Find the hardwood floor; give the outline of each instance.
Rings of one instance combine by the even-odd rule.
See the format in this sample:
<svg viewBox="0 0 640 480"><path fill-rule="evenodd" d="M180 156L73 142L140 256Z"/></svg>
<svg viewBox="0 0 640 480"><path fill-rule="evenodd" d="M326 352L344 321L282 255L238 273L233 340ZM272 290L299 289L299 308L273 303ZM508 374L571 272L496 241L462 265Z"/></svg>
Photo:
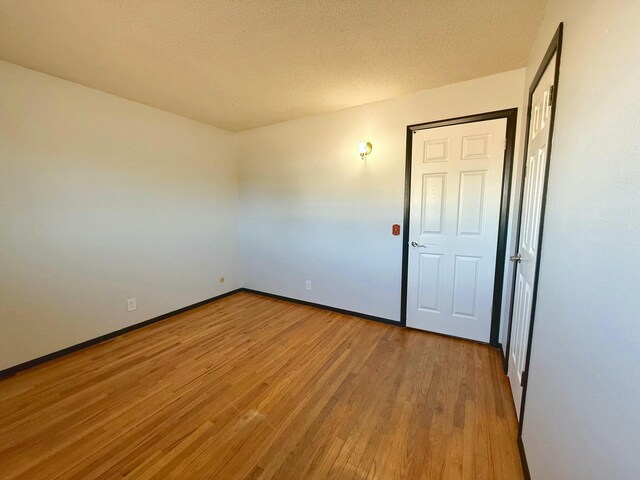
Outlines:
<svg viewBox="0 0 640 480"><path fill-rule="evenodd" d="M417 331L408 330L243 292L40 366L0 382L0 479L121 479L367 479L522 479L516 440L517 426L507 380L502 371L498 353L489 347Z"/></svg>

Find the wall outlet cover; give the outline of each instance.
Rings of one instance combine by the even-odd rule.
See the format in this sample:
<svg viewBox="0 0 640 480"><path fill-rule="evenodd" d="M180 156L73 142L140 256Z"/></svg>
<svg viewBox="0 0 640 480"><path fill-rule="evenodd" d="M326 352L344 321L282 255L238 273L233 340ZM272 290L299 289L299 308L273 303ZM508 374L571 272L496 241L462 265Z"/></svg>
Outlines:
<svg viewBox="0 0 640 480"><path fill-rule="evenodd" d="M132 311L136 310L137 306L136 298L132 298L127 300L127 309L128 311Z"/></svg>

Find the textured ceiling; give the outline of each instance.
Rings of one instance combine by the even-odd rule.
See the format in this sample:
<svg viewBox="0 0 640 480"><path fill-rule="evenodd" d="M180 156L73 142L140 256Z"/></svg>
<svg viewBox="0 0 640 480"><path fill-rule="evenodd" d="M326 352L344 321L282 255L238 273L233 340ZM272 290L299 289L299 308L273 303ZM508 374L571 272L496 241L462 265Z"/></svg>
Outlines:
<svg viewBox="0 0 640 480"><path fill-rule="evenodd" d="M547 0L124 0L0 0L0 58L17 64L223 128L236 131L303 116L336 110L524 66Z"/></svg>

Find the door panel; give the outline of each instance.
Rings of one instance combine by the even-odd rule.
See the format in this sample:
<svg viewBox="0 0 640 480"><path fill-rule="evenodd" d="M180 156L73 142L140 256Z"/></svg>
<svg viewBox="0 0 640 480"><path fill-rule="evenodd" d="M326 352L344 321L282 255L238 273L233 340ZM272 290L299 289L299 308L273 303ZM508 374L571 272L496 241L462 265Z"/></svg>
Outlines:
<svg viewBox="0 0 640 480"><path fill-rule="evenodd" d="M509 347L508 372L517 413L519 416L522 394L522 386L528 347L536 267L539 260L539 246L541 219L547 164L547 147L549 139L549 125L552 105L551 96L553 86L555 67L555 56L549 64L533 94L529 133L522 205L520 216L520 233L518 245L518 253L520 259L516 268L516 277L512 313L511 335Z"/></svg>
<svg viewBox="0 0 640 480"><path fill-rule="evenodd" d="M413 140L409 238L416 246L410 247L409 258L407 301L407 326L487 342L490 336L494 278L503 174L506 118L415 131Z"/></svg>
<svg viewBox="0 0 640 480"><path fill-rule="evenodd" d="M421 226L421 234L441 234L443 225L445 200L446 174L439 173L435 174L425 174L423 177L423 196Z"/></svg>
<svg viewBox="0 0 640 480"><path fill-rule="evenodd" d="M452 311L453 315L477 319L476 303L479 287L478 283L479 277L479 269L481 264L482 258L478 257L463 256L455 255L453 291L453 307Z"/></svg>
<svg viewBox="0 0 640 480"><path fill-rule="evenodd" d="M420 253L419 294L419 298L418 309L439 313L439 296L440 281L442 266L442 255L438 254Z"/></svg>
<svg viewBox="0 0 640 480"><path fill-rule="evenodd" d="M460 195L458 217L458 235L481 235L484 218L483 214L485 183L486 171L476 171L474 172L462 172L460 178Z"/></svg>

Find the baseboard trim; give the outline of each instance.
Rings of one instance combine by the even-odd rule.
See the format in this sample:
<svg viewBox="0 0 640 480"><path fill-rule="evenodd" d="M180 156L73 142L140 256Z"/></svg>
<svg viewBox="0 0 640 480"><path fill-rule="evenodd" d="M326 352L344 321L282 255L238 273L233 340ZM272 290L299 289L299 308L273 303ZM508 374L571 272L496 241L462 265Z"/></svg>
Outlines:
<svg viewBox="0 0 640 480"><path fill-rule="evenodd" d="M199 307L242 291L244 289L240 288L193 304L153 318L100 336L60 350L28 361L0 371L0 380L6 378L33 367L100 343L130 332L164 320L179 314Z"/></svg>
<svg viewBox="0 0 640 480"><path fill-rule="evenodd" d="M523 472L525 480L531 480L531 476L527 460L524 446L522 436L518 434L518 448Z"/></svg>
<svg viewBox="0 0 640 480"><path fill-rule="evenodd" d="M502 343L498 343L498 348L499 348L503 366L503 369L506 376L508 373L508 364L504 349Z"/></svg>
<svg viewBox="0 0 640 480"><path fill-rule="evenodd" d="M390 325L401 327L400 321L396 321L381 317L379 317L362 313L329 306L325 305L297 299L247 288L243 288L239 290L267 297L313 307L360 318Z"/></svg>

